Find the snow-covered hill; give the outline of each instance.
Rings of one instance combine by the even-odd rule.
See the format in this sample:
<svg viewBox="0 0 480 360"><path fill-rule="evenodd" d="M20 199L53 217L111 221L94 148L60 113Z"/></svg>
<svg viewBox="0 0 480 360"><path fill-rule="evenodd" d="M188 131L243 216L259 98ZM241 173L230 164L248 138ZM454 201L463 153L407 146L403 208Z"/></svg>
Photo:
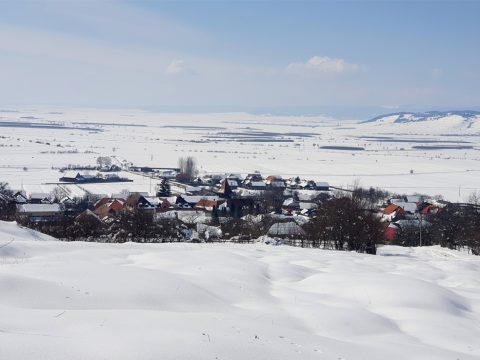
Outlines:
<svg viewBox="0 0 480 360"><path fill-rule="evenodd" d="M212 244L111 244L47 241L14 241L2 247L8 239L1 237L0 245L0 359L30 360L37 359L240 359L476 359L480 358L480 258L436 247L411 249L384 246L377 256L279 246Z"/></svg>
<svg viewBox="0 0 480 360"><path fill-rule="evenodd" d="M429 111L431 112L418 113L402 112L383 115L374 118L360 123L365 126L376 127L382 127L385 129L396 129L399 131L414 131L421 132L428 131L431 133L441 133L450 134L451 130L457 133L462 132L470 134L480 132L480 112L476 111Z"/></svg>

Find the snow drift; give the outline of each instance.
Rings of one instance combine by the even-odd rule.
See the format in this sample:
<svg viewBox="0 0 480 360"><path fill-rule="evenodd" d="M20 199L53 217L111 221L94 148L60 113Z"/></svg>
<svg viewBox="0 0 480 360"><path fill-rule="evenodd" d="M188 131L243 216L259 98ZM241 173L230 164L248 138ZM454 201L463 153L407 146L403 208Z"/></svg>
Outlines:
<svg viewBox="0 0 480 360"><path fill-rule="evenodd" d="M29 237L14 224L0 223L2 245L6 243L5 233L16 238L0 250L0 359L212 359L478 359L480 355L480 278L480 258L436 247L411 249L384 246L376 256L353 253L294 248L285 246L212 244L109 244L49 241L28 241Z"/></svg>

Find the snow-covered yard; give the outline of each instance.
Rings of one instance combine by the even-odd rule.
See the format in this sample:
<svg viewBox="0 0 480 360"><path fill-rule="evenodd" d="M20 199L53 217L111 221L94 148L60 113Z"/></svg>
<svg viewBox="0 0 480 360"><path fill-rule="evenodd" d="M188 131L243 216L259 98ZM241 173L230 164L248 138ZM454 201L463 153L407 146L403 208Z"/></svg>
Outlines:
<svg viewBox="0 0 480 360"><path fill-rule="evenodd" d="M377 256L340 252L295 248L284 246L213 244L107 244L76 242L61 242L17 228L15 224L0 222L0 359L264 359L479 359L480 352L480 258L436 247L415 248L382 247Z"/></svg>

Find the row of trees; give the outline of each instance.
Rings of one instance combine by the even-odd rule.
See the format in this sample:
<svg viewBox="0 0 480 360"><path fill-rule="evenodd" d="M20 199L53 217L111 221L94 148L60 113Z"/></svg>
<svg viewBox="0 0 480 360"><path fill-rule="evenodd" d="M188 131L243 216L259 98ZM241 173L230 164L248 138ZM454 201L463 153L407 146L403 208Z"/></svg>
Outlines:
<svg viewBox="0 0 480 360"><path fill-rule="evenodd" d="M397 236L394 240L393 244L404 246L416 246L420 245L420 237L423 245L438 245L452 249L459 249L466 248L476 255L480 255L480 207L476 204L471 203L467 204L449 204L441 211L433 215L428 215L424 217L424 226L415 226L405 227Z"/></svg>
<svg viewBox="0 0 480 360"><path fill-rule="evenodd" d="M24 221L20 223L25 226L60 239L71 241L79 240L88 241L121 242L131 241L140 242L165 242L180 241L184 239L183 230L187 227L176 219L163 219L154 221L152 213L136 209L125 211L119 214L118 218L114 219L109 223L104 223L92 213L83 213L79 216L75 217L66 217L60 220L45 222L34 222Z"/></svg>

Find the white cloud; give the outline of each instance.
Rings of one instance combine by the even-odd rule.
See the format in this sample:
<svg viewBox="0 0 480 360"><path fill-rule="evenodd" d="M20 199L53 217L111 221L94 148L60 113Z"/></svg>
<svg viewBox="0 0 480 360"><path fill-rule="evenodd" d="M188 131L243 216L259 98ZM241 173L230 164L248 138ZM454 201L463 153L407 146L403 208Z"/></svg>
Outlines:
<svg viewBox="0 0 480 360"><path fill-rule="evenodd" d="M349 63L343 59L337 58L333 58L322 56L314 56L306 62L297 62L289 64L286 69L288 72L297 73L308 73L331 74L339 74L349 72L355 72L361 70L362 66L353 63Z"/></svg>
<svg viewBox="0 0 480 360"><path fill-rule="evenodd" d="M192 70L188 68L184 60L179 59L175 59L171 61L171 63L167 66L166 71L166 73L170 75L176 75L181 74L192 73Z"/></svg>

